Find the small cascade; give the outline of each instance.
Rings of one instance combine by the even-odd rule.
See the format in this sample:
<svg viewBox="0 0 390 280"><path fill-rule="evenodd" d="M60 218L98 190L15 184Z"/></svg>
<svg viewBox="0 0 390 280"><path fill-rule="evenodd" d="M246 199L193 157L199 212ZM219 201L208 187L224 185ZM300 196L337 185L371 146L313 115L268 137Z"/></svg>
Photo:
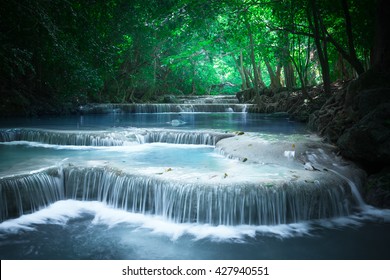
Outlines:
<svg viewBox="0 0 390 280"><path fill-rule="evenodd" d="M335 170L329 169L329 171L334 173L339 176L347 182L351 189L352 194L359 207L364 210L367 206L362 197L358 189L358 188L354 182L345 176Z"/></svg>
<svg viewBox="0 0 390 280"><path fill-rule="evenodd" d="M219 225L271 225L293 223L311 220L345 216L351 214L355 205L348 185L337 183L332 186L318 183L311 184L289 181L272 184L268 183L260 184L249 183L233 184L219 183L215 184L202 184L163 179L158 176L148 176L125 173L119 170L100 167L81 167L69 166L62 169L50 169L36 173L4 178L0 178L0 199L1 203L0 214L1 220L35 211L61 199L74 199L86 201L101 201L113 207L137 213L158 215L177 223L193 223Z"/></svg>
<svg viewBox="0 0 390 280"><path fill-rule="evenodd" d="M42 143L56 145L93 146L121 146L130 143L138 143L140 144L157 142L162 143L186 144L207 145L214 145L220 140L225 138L234 136L234 134L203 131L158 130L125 130L121 132L114 133L98 132L68 132L45 130L23 129L8 129L6 130L0 130L0 142L25 141Z"/></svg>
<svg viewBox="0 0 390 280"><path fill-rule="evenodd" d="M120 113L137 113L141 114L162 113L208 113L227 112L246 113L254 106L251 104L240 104L237 98L232 95L217 95L215 96L186 96L178 97L177 99L180 103L157 103L135 104L91 104L79 107L79 112L83 114L106 114L111 113L115 114Z"/></svg>
<svg viewBox="0 0 390 280"><path fill-rule="evenodd" d="M26 129L9 129L5 130L0 130L0 142L23 141L36 142L48 144L59 145L91 146L119 146L123 145L124 141L119 139L117 139L108 133L102 133L80 132L58 131Z"/></svg>
<svg viewBox="0 0 390 280"><path fill-rule="evenodd" d="M331 153L326 152L322 149L315 149L316 153L311 152L309 153L306 152L306 161L314 163L317 166L321 166L326 168L330 172L331 172L346 182L350 188L351 192L356 203L359 208L363 209L368 208L364 201L359 190L358 185L362 185L363 180L364 182L365 173L356 166L348 162L349 168L345 167L346 163L340 158ZM353 178L354 180L349 179Z"/></svg>
<svg viewBox="0 0 390 280"><path fill-rule="evenodd" d="M198 112L233 112L244 113L247 111L247 107L252 105L244 104L181 104L179 105L178 105L182 113L183 112L189 112L193 113Z"/></svg>
<svg viewBox="0 0 390 280"><path fill-rule="evenodd" d="M98 114L119 113L170 113L181 112L180 107L176 104L160 104L147 103L143 104L91 104L79 108L80 113L85 114Z"/></svg>
<svg viewBox="0 0 390 280"><path fill-rule="evenodd" d="M186 144L207 145L214 145L220 140L225 138L234 136L234 134L225 133L194 131L176 131L172 130L162 131L152 131L146 131L140 134L136 135L138 142L142 144L147 143L153 143L157 142L162 143Z"/></svg>
<svg viewBox="0 0 390 280"><path fill-rule="evenodd" d="M301 222L309 220L344 216L350 214L353 204L352 200L348 199L348 187L343 185L333 187L313 186L309 184L283 183L271 187L269 184L257 185L247 183L240 186L235 185L217 184L208 185L164 180L157 177L147 177L123 173L117 170L101 168L65 168L65 196L70 199L102 201L113 207L137 213L157 215L178 223L193 223L219 225L270 225Z"/></svg>
<svg viewBox="0 0 390 280"><path fill-rule="evenodd" d="M0 178L0 221L30 213L37 211L59 200L64 199L64 195L63 174L61 168L53 167L39 172Z"/></svg>
<svg viewBox="0 0 390 280"><path fill-rule="evenodd" d="M101 167L82 167L68 166L63 168L53 168L31 174L0 178L0 221L35 211L56 201L64 199L73 199L87 201L101 201L113 207L137 213L157 215L178 223L193 223L217 225L274 225L345 216L352 213L355 203L348 185L335 180L333 184L316 182L280 181L253 184L248 182L230 184L221 182L212 184L171 180L166 180L158 175L152 176L125 173L116 169Z"/></svg>
<svg viewBox="0 0 390 280"><path fill-rule="evenodd" d="M235 104L239 103L238 99L233 95L208 95L204 96L182 96L178 98L179 102L185 104L211 104L215 103L222 104Z"/></svg>
<svg viewBox="0 0 390 280"><path fill-rule="evenodd" d="M130 107L124 106L119 107L118 109L120 109L124 112L129 113L164 113L177 112L181 112L180 108L178 105L174 104L133 104Z"/></svg>

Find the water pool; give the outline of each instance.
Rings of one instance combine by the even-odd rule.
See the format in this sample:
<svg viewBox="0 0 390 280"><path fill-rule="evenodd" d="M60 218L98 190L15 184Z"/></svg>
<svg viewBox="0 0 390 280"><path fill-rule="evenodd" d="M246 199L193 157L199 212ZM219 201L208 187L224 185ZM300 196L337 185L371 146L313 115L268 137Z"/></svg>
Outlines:
<svg viewBox="0 0 390 280"><path fill-rule="evenodd" d="M290 160L284 153L289 144L307 142L308 134L303 125L292 121L285 117L232 112L202 113L154 113L132 114L115 112L110 114L3 120L0 126L2 135L0 173L1 208L0 239L0 258L5 259L389 259L390 212L359 204L353 196L348 182L322 170L323 176L318 179L315 172L305 170L299 161ZM245 135L262 141L270 148L266 158L254 162L241 158L230 157L215 148L215 144L223 139L236 137L236 131L245 131ZM319 157L321 149L316 147L308 156ZM359 184L352 176L349 180Z"/></svg>

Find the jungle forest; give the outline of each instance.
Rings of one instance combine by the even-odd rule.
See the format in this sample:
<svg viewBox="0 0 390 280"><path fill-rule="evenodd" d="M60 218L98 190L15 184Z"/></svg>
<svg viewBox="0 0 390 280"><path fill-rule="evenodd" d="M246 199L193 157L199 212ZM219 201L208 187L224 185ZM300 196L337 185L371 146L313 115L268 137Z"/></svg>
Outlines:
<svg viewBox="0 0 390 280"><path fill-rule="evenodd" d="M1 44L0 55L1 75L2 115L15 114L36 114L60 112L75 104L84 104L88 102L145 102L158 101L165 93L174 95L234 93L251 88L257 93L265 89L277 91L283 88L292 91L322 84L325 94L330 94L332 82L352 80L371 68L375 56L374 39L376 28L377 1L364 0L360 1L339 0L323 1L311 0L289 1L238 0L218 1L165 0L147 1L92 1L55 0L47 1L20 1L8 0L1 8Z"/></svg>

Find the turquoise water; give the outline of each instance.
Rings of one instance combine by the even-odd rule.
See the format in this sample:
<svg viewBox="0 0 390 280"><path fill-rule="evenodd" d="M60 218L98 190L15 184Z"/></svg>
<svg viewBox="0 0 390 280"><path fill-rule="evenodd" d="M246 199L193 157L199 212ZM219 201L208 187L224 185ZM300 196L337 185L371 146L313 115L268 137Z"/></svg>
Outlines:
<svg viewBox="0 0 390 280"><path fill-rule="evenodd" d="M254 132L292 134L305 132L305 126L299 122L291 121L285 117L279 117L272 115L241 113L184 113L128 114L106 114L52 117L7 119L0 120L0 127L6 128L25 127L35 127L51 129L65 129L70 130L74 129L87 130L97 130L123 127L126 128L132 127L143 128L175 128L184 130L203 129L216 129L224 131L249 131ZM183 123L177 126L172 124L172 120L179 120Z"/></svg>
<svg viewBox="0 0 390 280"><path fill-rule="evenodd" d="M0 223L0 259L7 259L389 259L390 235L390 211L374 209L366 205L360 208L346 206L348 214L337 217L303 220L292 223L238 224L211 224L193 221L177 222L150 210L132 211L115 207L106 201L72 199L65 197L19 217L9 217ZM302 124L291 121L286 117L241 113L166 113L162 114L111 114L2 120L0 126L4 129L27 128L27 134L37 130L34 141L26 139L0 143L0 200L4 207L5 187L1 184L6 180L37 174L46 168L70 169L74 167L97 168L109 168L120 177L123 173L164 182L174 182L175 187L202 189L203 185L211 186L228 185L234 191L246 184L263 184L265 180L296 180L301 174L302 165L287 160L282 166L279 161L262 164L251 164L235 159L230 159L220 154L211 143L228 132L240 131L251 132L255 135L263 135L263 139L276 143L278 139L300 141L307 132ZM154 130L156 135L169 131L174 139L181 139L185 143L144 143L146 133ZM91 139L90 145L70 145L64 140L80 132L84 133L79 137ZM201 134L206 144L187 144L189 140L198 139ZM194 136L183 136L179 131L195 132ZM162 202L170 206L169 196L162 196ZM223 207L230 208L229 201L222 198ZM269 192L269 181L263 187ZM219 133L213 141L211 133ZM347 183L342 192L349 192ZM223 213L230 215L229 209L224 209ZM63 175L57 175L59 184ZM208 195L197 196L207 200ZM196 205L204 205L198 201Z"/></svg>

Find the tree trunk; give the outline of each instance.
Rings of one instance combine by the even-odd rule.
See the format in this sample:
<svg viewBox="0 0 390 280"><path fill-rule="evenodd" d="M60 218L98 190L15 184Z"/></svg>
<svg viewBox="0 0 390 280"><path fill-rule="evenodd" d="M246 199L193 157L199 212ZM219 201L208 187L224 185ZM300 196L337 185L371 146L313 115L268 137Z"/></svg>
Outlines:
<svg viewBox="0 0 390 280"><path fill-rule="evenodd" d="M250 69L244 67L245 79L247 84L247 88L253 87L253 76L251 74Z"/></svg>
<svg viewBox="0 0 390 280"><path fill-rule="evenodd" d="M316 0L310 0L310 7L312 14L312 18L309 14L309 24L313 30L314 38L315 43L320 64L325 93L330 94L331 90L330 74L329 63L327 59L327 54L325 49L324 51L321 41L321 33L323 29L320 26L320 16L316 2Z"/></svg>
<svg viewBox="0 0 390 280"><path fill-rule="evenodd" d="M191 94L194 95L196 95L197 91L196 89L196 85L195 78L197 73L196 70L196 63L195 61L191 59L192 71L192 90Z"/></svg>
<svg viewBox="0 0 390 280"><path fill-rule="evenodd" d="M351 58L351 64L359 75L363 73L364 72L364 68L363 66L357 57L354 44L352 26L347 0L341 0L342 7L344 15L345 21L345 25L347 36L349 55Z"/></svg>
<svg viewBox="0 0 390 280"><path fill-rule="evenodd" d="M282 87L281 75L282 67L282 66L279 62L277 65L276 74L275 72L277 83L278 81L279 88Z"/></svg>
<svg viewBox="0 0 390 280"><path fill-rule="evenodd" d="M281 61L281 65L283 69L284 79L284 83L287 88L291 91L295 86L296 88L296 82L294 73L294 69L292 63L293 58L292 58L290 50L291 42L287 33L284 33L285 46L282 50L281 57L280 56Z"/></svg>
<svg viewBox="0 0 390 280"><path fill-rule="evenodd" d="M292 90L295 86L296 88L296 83L295 78L293 66L291 61L288 61L284 64L283 69L285 80L285 86L290 90Z"/></svg>
<svg viewBox="0 0 390 280"><path fill-rule="evenodd" d="M275 73L272 68L269 61L266 59L265 58L265 63L269 74L271 83L270 86L272 90L275 90L281 88L280 75L280 69L279 65L276 73Z"/></svg>
<svg viewBox="0 0 390 280"><path fill-rule="evenodd" d="M261 66L260 65L256 68L257 70L258 76L259 82L258 80L259 89L263 89L267 87L266 86L264 82L261 70Z"/></svg>
<svg viewBox="0 0 390 280"><path fill-rule="evenodd" d="M249 88L249 86L246 80L244 68L243 63L243 55L241 50L240 53L239 59L236 59L233 55L233 58L235 62L241 78L241 90L245 90L245 89Z"/></svg>
<svg viewBox="0 0 390 280"><path fill-rule="evenodd" d="M253 33L252 35L251 27L248 21L246 19L246 27L247 29L250 42L250 55L251 61L253 68L254 79L253 80L253 86L256 97L257 96L259 92L259 74L256 68L256 63L255 59L254 46Z"/></svg>
<svg viewBox="0 0 390 280"><path fill-rule="evenodd" d="M390 11L387 7L387 0L378 0L377 5L377 12L375 36L374 46L372 54L371 64L373 69L384 73L390 73L390 44L389 40L390 36L390 28L388 28L390 19Z"/></svg>
<svg viewBox="0 0 390 280"><path fill-rule="evenodd" d="M337 75L339 80L345 81L350 80L353 76L352 70L350 66L347 64L346 64L344 59L342 55L339 52L338 57L338 58L335 66Z"/></svg>

